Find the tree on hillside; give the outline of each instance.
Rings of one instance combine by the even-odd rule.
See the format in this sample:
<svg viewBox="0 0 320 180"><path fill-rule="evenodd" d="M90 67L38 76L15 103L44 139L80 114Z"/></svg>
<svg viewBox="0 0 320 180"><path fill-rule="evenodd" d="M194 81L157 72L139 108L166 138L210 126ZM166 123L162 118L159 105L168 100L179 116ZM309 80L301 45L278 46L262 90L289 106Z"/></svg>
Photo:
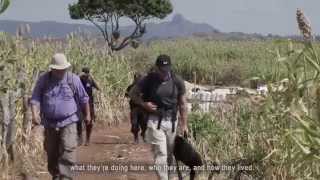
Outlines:
<svg viewBox="0 0 320 180"><path fill-rule="evenodd" d="M130 44L137 48L137 40L143 36L146 32L146 27L145 23L147 19L156 18L162 19L172 12L172 6L169 0L79 0L78 3L70 4L69 7L69 12L72 19L84 19L89 21L97 27L102 34L109 48L113 51L117 51L122 49ZM120 33L120 20L126 18L133 22L135 26L130 34L125 36Z"/></svg>
<svg viewBox="0 0 320 180"><path fill-rule="evenodd" d="M4 12L9 6L10 4L10 0L1 0L0 3L0 14Z"/></svg>

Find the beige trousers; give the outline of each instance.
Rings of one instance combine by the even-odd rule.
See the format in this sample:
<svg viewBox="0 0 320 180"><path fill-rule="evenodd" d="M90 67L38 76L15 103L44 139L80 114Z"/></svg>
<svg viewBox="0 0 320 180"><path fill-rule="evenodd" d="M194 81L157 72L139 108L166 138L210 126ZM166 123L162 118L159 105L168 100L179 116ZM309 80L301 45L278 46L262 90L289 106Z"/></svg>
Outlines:
<svg viewBox="0 0 320 180"><path fill-rule="evenodd" d="M161 169L157 170L157 174L160 180L168 180L169 178L168 179L169 174L167 170L162 167L173 165L173 150L174 140L176 132L177 121L176 120L175 126L175 130L176 131L172 132L172 124L171 117L165 117L162 119L161 126L159 130L157 129L158 125L158 116L150 115L149 114L146 135L146 141L151 144L152 144L152 148L155 158L155 164L157 167L161 167Z"/></svg>

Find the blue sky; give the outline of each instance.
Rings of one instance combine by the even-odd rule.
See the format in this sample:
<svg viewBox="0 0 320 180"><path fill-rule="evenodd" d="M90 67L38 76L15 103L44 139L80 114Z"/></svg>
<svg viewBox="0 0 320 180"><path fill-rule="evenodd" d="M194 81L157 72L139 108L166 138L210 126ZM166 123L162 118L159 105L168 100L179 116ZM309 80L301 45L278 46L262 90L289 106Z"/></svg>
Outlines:
<svg viewBox="0 0 320 180"><path fill-rule="evenodd" d="M320 5L320 0L171 0L174 7L174 13L179 13L183 15L188 19L195 22L207 23L220 30L226 32L234 32L259 33L266 34L270 33L283 35L292 34L298 34L299 32L297 28L295 17L295 12L297 8L302 8L310 20L314 31L316 34L320 34L320 13L319 9ZM6 12L0 16L0 20L13 20L36 21L42 21L46 20L73 23L86 23L83 21L75 21L70 19L67 9L69 3L76 2L76 0L12 0L12 4ZM172 15L164 20L167 21L171 19Z"/></svg>

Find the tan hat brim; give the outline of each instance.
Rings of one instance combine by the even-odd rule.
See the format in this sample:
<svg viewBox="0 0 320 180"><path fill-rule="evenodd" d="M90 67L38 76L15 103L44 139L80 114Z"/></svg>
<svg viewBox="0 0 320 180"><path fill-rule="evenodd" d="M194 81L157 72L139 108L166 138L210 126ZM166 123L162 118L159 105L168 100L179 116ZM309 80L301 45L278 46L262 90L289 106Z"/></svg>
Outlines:
<svg viewBox="0 0 320 180"><path fill-rule="evenodd" d="M54 64L49 65L49 68L52 69L61 70L68 69L71 65L69 62L63 65L58 66L60 65L52 65Z"/></svg>

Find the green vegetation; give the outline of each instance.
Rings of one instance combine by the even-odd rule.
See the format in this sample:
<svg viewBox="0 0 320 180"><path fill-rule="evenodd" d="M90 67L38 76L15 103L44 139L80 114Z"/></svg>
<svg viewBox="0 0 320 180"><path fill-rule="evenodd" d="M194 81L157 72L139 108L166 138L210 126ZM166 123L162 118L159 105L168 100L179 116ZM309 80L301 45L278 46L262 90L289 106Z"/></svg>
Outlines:
<svg viewBox="0 0 320 180"><path fill-rule="evenodd" d="M4 12L9 6L11 1L9 0L1 0L0 3L0 14Z"/></svg>
<svg viewBox="0 0 320 180"><path fill-rule="evenodd" d="M127 113L123 113L126 108L126 101L124 98L124 91L129 82L131 76L131 68L126 57L122 56L110 56L102 50L96 50L93 46L92 42L86 44L84 39L78 38L74 38L72 35L64 42L25 40L21 37L12 37L2 34L0 44L0 78L1 120L0 140L1 144L0 151L0 161L2 168L0 179L13 179L7 176L14 176L12 170L33 173L37 170L41 169L45 170L43 163L43 152L41 140L36 140L41 138L41 132L37 133L34 129L31 133L30 114L24 105L31 93L32 88L40 73L47 70L52 56L56 52L64 52L73 66L73 71L78 74L83 66L88 66L92 69L92 73L103 91L97 94L97 113L98 121L110 125L117 123L121 120L125 119ZM10 159L14 158L14 164Z"/></svg>
<svg viewBox="0 0 320 180"><path fill-rule="evenodd" d="M254 178L273 179L319 179L320 170L319 133L320 127L319 118L319 86L320 62L317 51L314 45L308 42L298 48L293 48L293 43L288 41L286 50L276 53L275 69L270 80L269 87L269 94L257 104L245 97L240 98L232 103L231 107L223 106L224 112L218 109L213 111L213 115L203 114L198 114L190 116L190 127L194 132L196 138L195 142L198 146L200 151L205 154L205 158L219 163L244 164L251 164L256 170L248 173ZM205 132L202 138L197 137L201 132ZM214 133L210 132L212 129L216 129Z"/></svg>
<svg viewBox="0 0 320 180"><path fill-rule="evenodd" d="M270 83L270 89L279 89L270 94L257 104L247 97L240 98L207 114L196 112L191 112L189 123L193 141L205 159L214 161L218 163L253 164L256 169L251 175L256 178L261 177L268 179L280 179L301 178L318 179L319 171L319 113L319 83L320 61L317 55L319 44L304 44L300 42L288 41L267 41L263 42L251 41L208 41L201 39L196 39L157 41L152 42L147 46L142 46L137 49L128 48L111 56L102 48L98 48L98 43L85 37L76 37L72 35L64 41L38 41L12 37L2 34L0 44L0 67L2 107L1 115L4 120L8 112L4 113L4 109L10 109L11 119L11 125L7 127L7 133L13 135L8 147L2 146L0 150L0 162L4 166L1 178L11 173L8 167L18 166L19 171L33 172L37 169L45 169L42 165L42 151L41 141L34 141L30 132L25 129L29 127L26 121L27 115L23 109L23 97L30 96L31 90L39 73L46 70L54 52L64 52L72 63L74 72L78 73L83 66L89 66L92 70L92 74L103 90L97 94L97 113L98 121L106 123L110 125L126 118L124 111L127 107L127 102L124 98L124 90L130 82L135 71L146 70L154 63L155 57L161 53L168 53L173 59L175 70L187 80L205 84L229 84L246 85L245 81L253 77L259 77L264 81ZM6 149L13 146L17 164L11 164L9 159L11 152ZM283 80L285 84L276 83Z"/></svg>
<svg viewBox="0 0 320 180"><path fill-rule="evenodd" d="M140 64L147 64L151 65L158 54L165 53L169 54L172 57L176 72L182 75L186 80L191 81L195 80L199 83L204 84L220 84L229 85L233 84L238 85L246 85L246 81L254 77L258 77L267 82L273 81L276 74L283 78L286 74L286 70L284 66L276 63L277 53L284 53L287 49L287 41L283 40L265 41L209 41L199 38L200 39L192 38L193 39L179 40L159 41L151 42L148 47L142 47L128 54L133 58L132 62L136 65L139 70L145 66ZM301 42L293 42L292 44L293 48L300 48L304 46ZM319 50L318 45L316 45L317 52Z"/></svg>

